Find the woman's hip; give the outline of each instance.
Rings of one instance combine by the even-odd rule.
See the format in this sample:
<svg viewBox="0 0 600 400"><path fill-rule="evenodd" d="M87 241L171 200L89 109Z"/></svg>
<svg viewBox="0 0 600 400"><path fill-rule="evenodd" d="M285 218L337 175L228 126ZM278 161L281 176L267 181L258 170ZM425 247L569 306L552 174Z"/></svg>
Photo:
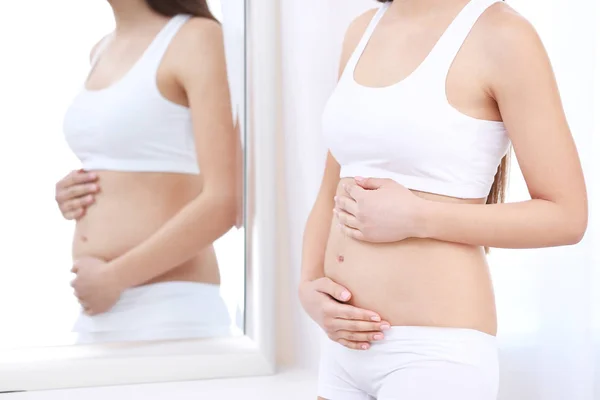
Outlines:
<svg viewBox="0 0 600 400"><path fill-rule="evenodd" d="M319 395L330 400L343 399L398 399L402 398L421 399L440 398L468 400L483 400L494 399L498 389L498 356L495 336L471 329L410 326L394 326L385 333L384 340L373 343L370 349L365 351L349 349L328 339L324 339L322 347L319 386Z"/></svg>
<svg viewBox="0 0 600 400"><path fill-rule="evenodd" d="M106 313L91 316L81 313L72 330L80 335L79 342L85 341L86 336L89 340L99 341L145 340L171 339L181 337L196 337L219 336L230 331L231 321L227 307L220 295L220 289L218 285L195 282L172 281L144 285L126 290L112 309Z"/></svg>

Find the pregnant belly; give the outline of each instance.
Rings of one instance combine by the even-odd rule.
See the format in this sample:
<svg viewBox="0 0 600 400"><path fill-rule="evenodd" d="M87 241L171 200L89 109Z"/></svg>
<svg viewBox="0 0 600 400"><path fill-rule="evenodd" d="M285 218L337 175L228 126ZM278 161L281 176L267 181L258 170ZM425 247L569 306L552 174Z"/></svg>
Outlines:
<svg viewBox="0 0 600 400"><path fill-rule="evenodd" d="M496 316L493 291L484 252L482 248L427 239L409 239L394 243L370 243L358 241L344 235L339 229L335 217L332 221L325 258L325 275L348 288L352 294L351 304L377 312L393 325L432 326L454 327L475 329L491 334L496 333Z"/></svg>
<svg viewBox="0 0 600 400"><path fill-rule="evenodd" d="M98 171L100 191L97 195L95 203L87 209L85 216L77 222L73 242L72 254L74 259L90 256L110 261L122 255L138 245L155 233L170 219L201 192L201 177L190 175L155 173L137 173ZM212 246L202 251L196 258L147 283L169 280L186 280L218 283L218 270Z"/></svg>

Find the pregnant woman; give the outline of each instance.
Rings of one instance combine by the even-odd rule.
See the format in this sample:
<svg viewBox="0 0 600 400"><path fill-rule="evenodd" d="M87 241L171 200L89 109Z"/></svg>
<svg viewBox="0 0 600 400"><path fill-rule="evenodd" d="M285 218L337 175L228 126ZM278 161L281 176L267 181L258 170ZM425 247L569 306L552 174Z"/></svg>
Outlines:
<svg viewBox="0 0 600 400"><path fill-rule="evenodd" d="M325 109L322 126L329 149L322 185L305 230L300 298L306 311L328 334L322 348L318 395L328 400L434 400L495 400L498 388L497 329L494 296L485 254L488 247L529 248L577 244L587 227L587 195L578 155L565 117L548 57L533 27L507 5L497 0L394 0L357 18L348 29L343 49L340 80ZM512 143L532 200L502 205L510 143Z"/></svg>
<svg viewBox="0 0 600 400"><path fill-rule="evenodd" d="M116 30L100 41L91 52L91 71L83 88L67 112L64 127L67 142L82 162L82 170L74 172L57 184L57 200L64 215L77 221L73 243L73 271L76 275L72 284L83 310L74 328L81 342L164 339L228 334L230 323L228 312L219 293L220 275L212 243L235 225L241 191L238 186L239 140L234 130L221 27L211 14L205 1L110 0L116 22Z"/></svg>

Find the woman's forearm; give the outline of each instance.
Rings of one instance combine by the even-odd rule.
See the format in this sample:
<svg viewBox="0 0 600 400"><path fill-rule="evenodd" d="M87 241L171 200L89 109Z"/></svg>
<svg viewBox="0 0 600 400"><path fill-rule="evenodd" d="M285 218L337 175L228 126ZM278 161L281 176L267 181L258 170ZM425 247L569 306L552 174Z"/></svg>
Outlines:
<svg viewBox="0 0 600 400"><path fill-rule="evenodd" d="M465 244L501 248L536 248L575 244L581 240L587 225L587 210L585 205L566 207L550 201L535 199L523 202L500 204L465 204L428 202L422 213L422 230L417 236Z"/></svg>
<svg viewBox="0 0 600 400"><path fill-rule="evenodd" d="M236 203L235 196L227 195L215 195L205 191L197 198L186 206L155 233L146 240L125 254L110 262L110 267L123 287L134 287L145 283L152 279L165 273L191 259L225 233L235 224L236 212Z"/></svg>

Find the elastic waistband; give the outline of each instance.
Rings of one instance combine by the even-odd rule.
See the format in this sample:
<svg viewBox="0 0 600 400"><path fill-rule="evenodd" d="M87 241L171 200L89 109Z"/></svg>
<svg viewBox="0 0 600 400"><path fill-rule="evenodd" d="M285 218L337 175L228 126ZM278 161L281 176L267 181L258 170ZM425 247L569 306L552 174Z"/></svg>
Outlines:
<svg viewBox="0 0 600 400"><path fill-rule="evenodd" d="M121 299L125 299L136 298L142 296L149 296L156 297L167 296L171 297L172 295L183 297L190 293L197 293L200 289L204 295L208 297L212 295L218 296L220 291L220 286L218 285L201 282L183 281L167 281L143 285L127 289L121 294Z"/></svg>
<svg viewBox="0 0 600 400"><path fill-rule="evenodd" d="M431 340L446 342L450 341L455 342L474 341L472 340L485 341L495 344L496 337L478 330L466 328L436 327L420 326L393 326L388 330L384 332L385 337L384 341L408 341Z"/></svg>

